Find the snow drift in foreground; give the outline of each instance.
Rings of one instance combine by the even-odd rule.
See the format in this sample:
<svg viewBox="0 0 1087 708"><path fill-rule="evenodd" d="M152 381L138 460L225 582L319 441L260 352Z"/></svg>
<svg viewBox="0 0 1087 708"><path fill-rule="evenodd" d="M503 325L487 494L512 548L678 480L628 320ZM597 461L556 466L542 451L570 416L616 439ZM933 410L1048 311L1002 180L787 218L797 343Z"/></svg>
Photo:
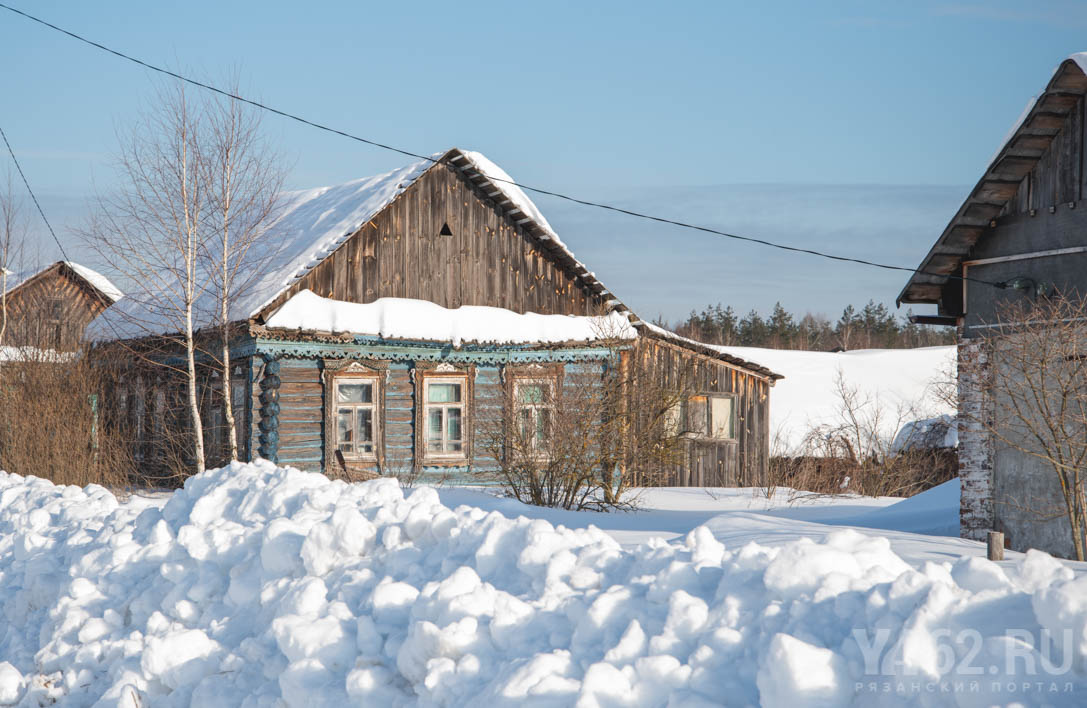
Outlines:
<svg viewBox="0 0 1087 708"><path fill-rule="evenodd" d="M124 706L258 706L393 705L548 705L623 706L749 704L804 706L926 704L982 705L1017 700L1078 704L1087 690L1087 582L1045 554L1029 553L1021 563L1001 566L976 558L913 569L891 551L886 540L843 530L818 543L803 539L777 547L726 548L702 525L678 542L654 541L630 551L597 529L573 530L468 507L444 508L430 487L406 494L389 478L353 485L259 462L235 465L194 477L160 509L120 503L104 488L58 487L39 479L0 474L0 703ZM1068 642L1057 642L1044 694L1006 693L1008 682L1042 681L1043 656L1010 630L1059 637L1068 629ZM966 689L927 693L943 680ZM1014 649L1019 659L1008 672L1004 658Z"/></svg>

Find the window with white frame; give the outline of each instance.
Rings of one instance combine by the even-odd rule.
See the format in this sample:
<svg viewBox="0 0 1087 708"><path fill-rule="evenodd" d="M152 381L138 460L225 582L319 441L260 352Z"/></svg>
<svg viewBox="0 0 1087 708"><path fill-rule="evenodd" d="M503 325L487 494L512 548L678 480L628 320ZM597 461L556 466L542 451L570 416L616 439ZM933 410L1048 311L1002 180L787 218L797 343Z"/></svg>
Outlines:
<svg viewBox="0 0 1087 708"><path fill-rule="evenodd" d="M704 394L691 396L680 402L678 413L669 412L669 425L682 426L682 432L690 436L718 440L735 440L735 420L736 396L729 394Z"/></svg>
<svg viewBox="0 0 1087 708"><path fill-rule="evenodd" d="M528 452L538 455L546 454L554 407L554 381L550 379L519 379L514 382L514 400L516 408L517 424L519 426L520 440L529 447Z"/></svg>
<svg viewBox="0 0 1087 708"><path fill-rule="evenodd" d="M424 382L424 425L425 453L427 458L460 458L465 456L465 406L464 402L467 378L463 376L453 377L427 377Z"/></svg>
<svg viewBox="0 0 1087 708"><path fill-rule="evenodd" d="M334 408L336 447L343 455L345 459L375 459L378 421L376 414L376 403L378 392L376 378L342 377L334 380Z"/></svg>

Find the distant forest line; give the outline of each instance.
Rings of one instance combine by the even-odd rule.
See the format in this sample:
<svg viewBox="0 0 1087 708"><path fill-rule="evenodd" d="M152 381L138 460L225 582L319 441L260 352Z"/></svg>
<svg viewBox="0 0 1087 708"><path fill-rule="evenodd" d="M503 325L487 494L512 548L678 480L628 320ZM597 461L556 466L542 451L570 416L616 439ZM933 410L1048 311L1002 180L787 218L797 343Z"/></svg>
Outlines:
<svg viewBox="0 0 1087 708"><path fill-rule="evenodd" d="M726 307L721 304L707 306L700 312L692 311L685 321L675 323L660 321L655 323L683 336L713 345L756 347L782 349L829 351L839 348L846 350L878 348L909 348L955 344L956 334L954 327L939 327L914 324L908 320L909 313L898 316L884 305L871 300L859 310L851 305L846 307L836 322L821 314L807 313L799 317L785 310L780 303L776 303L770 315L764 318L755 309L741 317L730 306Z"/></svg>

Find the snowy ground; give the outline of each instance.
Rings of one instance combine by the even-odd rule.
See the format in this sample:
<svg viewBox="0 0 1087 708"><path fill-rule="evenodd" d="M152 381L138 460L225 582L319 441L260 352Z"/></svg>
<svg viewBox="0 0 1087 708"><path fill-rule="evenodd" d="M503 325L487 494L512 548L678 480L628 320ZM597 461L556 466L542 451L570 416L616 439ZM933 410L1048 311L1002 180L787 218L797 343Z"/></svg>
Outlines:
<svg viewBox="0 0 1087 708"><path fill-rule="evenodd" d="M644 510L625 515L539 511L476 490L423 488L405 493L390 479L354 485L257 463L204 473L171 496L119 503L107 490L66 488L0 473L0 704L105 706L378 705L702 706L707 705L825 706L946 705L1083 705L1087 700L1087 575L1036 551L996 565L983 559L979 545L909 530L940 530L953 521L954 484L902 502L840 498L787 505L787 492L769 502L745 491L653 490L643 497Z"/></svg>
<svg viewBox="0 0 1087 708"><path fill-rule="evenodd" d="M839 373L850 388L858 392L859 400L870 402L858 413L866 420L878 409L880 417L877 426L883 438L892 440L901 425L911 420L955 413L953 408L936 393L941 381L953 379L957 352L953 345L912 349L860 350L839 353L766 349L746 347L716 347L720 350L767 367L785 376L772 390L770 412L772 441L784 451L799 449L809 431L822 426L838 426L842 424L841 401L836 388Z"/></svg>

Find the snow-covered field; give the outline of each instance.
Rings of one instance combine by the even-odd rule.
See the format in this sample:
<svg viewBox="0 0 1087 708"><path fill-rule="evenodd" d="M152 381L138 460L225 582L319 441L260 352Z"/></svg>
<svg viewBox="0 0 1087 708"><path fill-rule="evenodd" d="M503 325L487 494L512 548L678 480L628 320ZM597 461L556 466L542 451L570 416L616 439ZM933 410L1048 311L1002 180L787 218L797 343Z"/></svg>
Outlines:
<svg viewBox="0 0 1087 708"><path fill-rule="evenodd" d="M801 446L805 435L815 427L841 425L841 401L836 388L839 371L848 386L857 390L861 400L871 402L861 413L862 417L871 415L873 409L880 409L880 434L888 440L892 439L902 424L916 418L927 418L955 412L935 394L935 386L945 379L953 378L957 352L954 345L913 349L859 350L839 353L766 349L745 347L715 347L720 350L767 367L786 378L777 382L771 394L771 439L785 450L795 450Z"/></svg>
<svg viewBox="0 0 1087 708"><path fill-rule="evenodd" d="M654 490L643 498L644 511L622 515L535 510L473 490L401 490L391 478L353 485L258 462L209 471L165 499L135 499L121 505L106 489L62 487L0 473L0 662L0 704L133 706L388 705L691 706L984 705L1008 703L1082 705L1087 698L1087 577L1044 554L1031 552L996 565L979 556L979 544L911 533L953 523L953 485L903 502L849 498L788 504L786 493L770 501L746 491Z"/></svg>

